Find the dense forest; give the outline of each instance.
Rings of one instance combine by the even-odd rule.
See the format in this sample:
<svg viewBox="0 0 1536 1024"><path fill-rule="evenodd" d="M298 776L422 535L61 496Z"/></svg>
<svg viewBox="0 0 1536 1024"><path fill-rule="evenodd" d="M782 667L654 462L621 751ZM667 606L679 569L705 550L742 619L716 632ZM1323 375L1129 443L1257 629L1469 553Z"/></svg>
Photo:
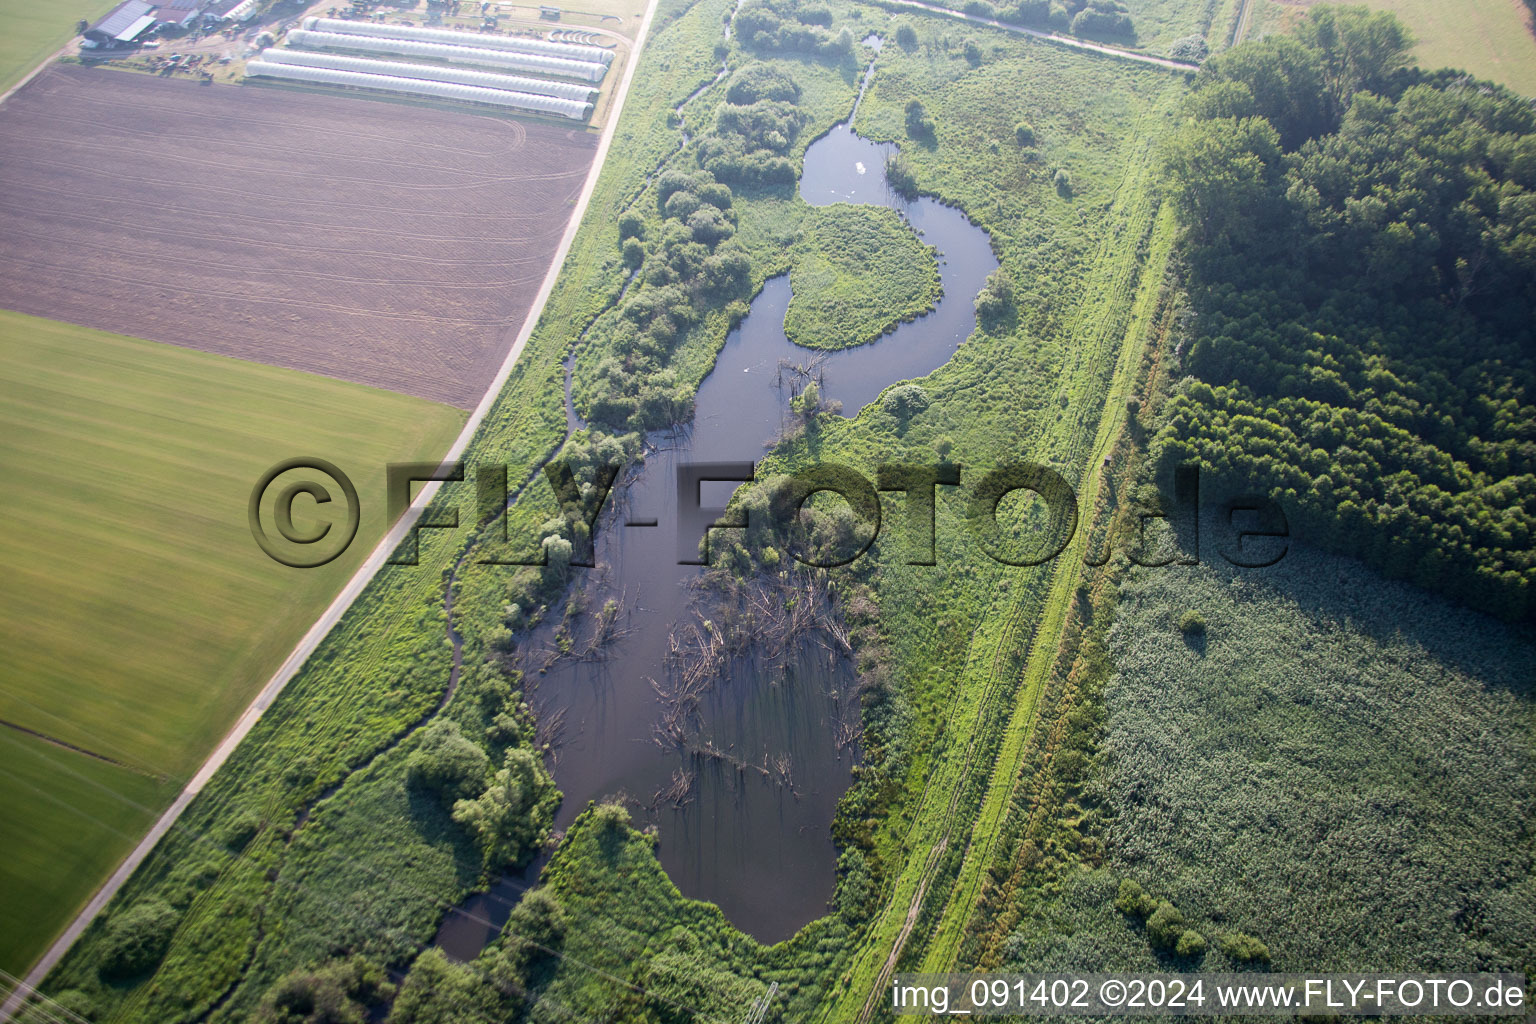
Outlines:
<svg viewBox="0 0 1536 1024"><path fill-rule="evenodd" d="M1384 571L1513 621L1531 616L1536 578L1536 232L1536 114L1529 100L1451 71L1424 73L1409 67L1410 36L1390 15L1345 7L1316 9L1293 36L1264 39L1214 57L1199 71L1184 123L1167 146L1167 169L1184 230L1193 312L1185 368L1192 375L1161 414L1156 449L1164 466L1198 457L1224 489L1266 492L1281 502L1296 533L1333 550L1354 553Z"/></svg>

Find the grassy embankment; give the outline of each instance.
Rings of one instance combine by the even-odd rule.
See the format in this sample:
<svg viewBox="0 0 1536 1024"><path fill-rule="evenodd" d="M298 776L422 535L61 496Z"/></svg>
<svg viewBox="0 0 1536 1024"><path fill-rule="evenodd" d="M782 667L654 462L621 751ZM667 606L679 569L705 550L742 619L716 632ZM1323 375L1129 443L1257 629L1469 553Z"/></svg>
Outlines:
<svg viewBox="0 0 1536 1024"><path fill-rule="evenodd" d="M1531 823L1536 787L1528 753L1536 727L1536 695L1522 673L1536 636L1376 575L1359 563L1294 545L1278 567L1235 570L1212 552L1219 516L1206 515L1200 565L1091 571L1068 617L1068 640L1044 690L1045 702L962 944L961 962L982 969L1224 970L1321 964L1338 971L1371 965L1434 962L1449 970L1529 971L1533 958ZM1159 321L1164 340L1148 353L1136 391L1144 399L1114 458L1115 490L1130 495L1145 481L1147 429L1182 371L1177 356L1180 293L1174 281ZM1127 879L1156 901L1169 900L1200 939L1184 952L1156 945L1144 912L1125 912L1116 902Z"/></svg>
<svg viewBox="0 0 1536 1024"><path fill-rule="evenodd" d="M1048 226L1003 196L1001 168L973 166L995 161L1006 126L995 122L949 150L942 135L957 108L991 109L989 98L968 81L933 89L923 97L941 130L937 151L913 148L909 157L917 174L946 196L954 195L1001 240L1004 268L1019 282L1022 329L997 356L1014 359L1030 351L1036 364L1009 398L968 395L965 403L981 402L973 422L950 408L944 426L961 462L979 467L1029 457L1058 467L1077 488L1082 509L1091 509L1101 466L1124 413L1124 398L1145 338L1172 233L1151 189L1154 140L1181 86L1167 77L1125 75L1118 89L1091 79L1095 66L1088 64L1071 97L1010 113L1027 119L1050 148L1044 163L1066 169L1078 194L1070 203L1042 193L1047 174L1034 180L1031 200L1048 211L1094 208L1098 217L1060 218ZM907 787L916 796L880 848L881 860L901 865L876 928L845 980L847 995L828 1019L852 1017L893 962L941 970L952 964L986 854L967 841L991 842L1031 727L1041 678L1051 662L1081 566L1082 530L1066 552L1040 569L976 571L978 588L929 609L899 597L914 588L926 606L937 589L876 583L888 631L905 650L899 662L926 668L914 692L922 728L932 730L933 742L918 744ZM892 134L904 79L899 68L874 92L866 132ZM945 651L934 629L973 637L967 649ZM982 556L971 544L950 552L975 571ZM1028 410L1017 425L1008 422L1007 403ZM951 529L963 533L963 519L955 514ZM1022 236L1010 247L1008 227ZM990 339L981 333L975 358ZM933 407L946 406L939 390Z"/></svg>
<svg viewBox="0 0 1536 1024"><path fill-rule="evenodd" d="M1212 52L1223 48L1229 40L1233 19L1241 0L1124 0L1135 27L1137 48L1153 53L1165 53L1178 40L1193 37L1203 38Z"/></svg>
<svg viewBox="0 0 1536 1024"><path fill-rule="evenodd" d="M6 877L0 960L9 971L25 967L203 757L380 536L384 526L382 466L388 461L427 458L446 448L464 415L445 406L347 383L9 313L0 313L5 448L5 533L0 545L10 576L0 608L14 635L0 655L0 719L102 756L117 765L56 749L25 754L28 764L57 759L120 791L129 802L94 826L79 815L53 813L47 828L6 830ZM363 513L358 537L345 555L322 569L300 571L274 563L254 544L245 515L250 489L271 464L299 454L325 457L356 477ZM35 815L47 796L26 785L13 794L16 814ZM74 791L80 781L61 776L61 786Z"/></svg>

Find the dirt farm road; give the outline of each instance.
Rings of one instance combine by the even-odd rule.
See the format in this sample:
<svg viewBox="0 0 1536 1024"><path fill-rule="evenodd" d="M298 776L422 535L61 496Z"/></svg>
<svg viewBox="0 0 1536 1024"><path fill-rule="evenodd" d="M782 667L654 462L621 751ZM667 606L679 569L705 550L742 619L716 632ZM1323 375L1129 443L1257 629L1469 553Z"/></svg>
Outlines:
<svg viewBox="0 0 1536 1024"><path fill-rule="evenodd" d="M0 1006L0 1024L13 1019L36 987L61 959L184 812L337 623L416 522L441 485L430 481L289 655L232 728L154 825ZM582 190L532 306L507 357L443 461L458 460L491 409L539 319L580 226L603 167L659 1L649 0L622 80ZM30 80L55 58L51 58L25 79Z"/></svg>

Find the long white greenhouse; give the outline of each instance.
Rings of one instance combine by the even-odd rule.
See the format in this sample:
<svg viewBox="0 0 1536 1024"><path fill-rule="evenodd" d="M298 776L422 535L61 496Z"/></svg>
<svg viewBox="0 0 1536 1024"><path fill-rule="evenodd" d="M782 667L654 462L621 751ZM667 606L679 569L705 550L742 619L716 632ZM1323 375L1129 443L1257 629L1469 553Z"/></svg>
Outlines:
<svg viewBox="0 0 1536 1024"><path fill-rule="evenodd" d="M448 82L361 73L336 69L277 63L263 60L251 60L246 67L247 75L385 91L472 102L560 115L577 120L584 120L591 114L592 104L557 97L481 87Z"/></svg>
<svg viewBox="0 0 1536 1024"><path fill-rule="evenodd" d="M600 63L570 60L535 54L476 48L406 39L324 32L299 29L287 32L286 41L291 46L314 49L337 49L437 59L452 62L555 75L596 83L601 81L608 67Z"/></svg>
<svg viewBox="0 0 1536 1024"><path fill-rule="evenodd" d="M526 37L506 36L362 21L309 17L302 22L305 30L416 40L480 48L539 54L567 59L611 64L614 52L600 47L554 42Z"/></svg>
<svg viewBox="0 0 1536 1024"><path fill-rule="evenodd" d="M598 91L593 87L564 82L530 78L438 65L427 65L381 60L315 51L269 48L261 53L259 59L263 62L326 68L379 75L447 82L539 95L548 95L581 102L590 102Z"/></svg>

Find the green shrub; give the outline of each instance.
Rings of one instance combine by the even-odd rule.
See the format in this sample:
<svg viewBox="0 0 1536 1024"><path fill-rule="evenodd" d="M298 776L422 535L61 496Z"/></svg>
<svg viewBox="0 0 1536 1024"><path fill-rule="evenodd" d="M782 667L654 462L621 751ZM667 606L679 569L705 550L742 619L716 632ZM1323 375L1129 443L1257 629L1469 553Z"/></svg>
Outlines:
<svg viewBox="0 0 1536 1024"><path fill-rule="evenodd" d="M621 240L644 237L645 227L643 218L632 210L627 210L618 218L618 226Z"/></svg>
<svg viewBox="0 0 1536 1024"><path fill-rule="evenodd" d="M749 105L762 100L774 100L796 102L800 99L801 87L786 71L765 63L750 63L734 74L726 94L726 102L738 105Z"/></svg>
<svg viewBox="0 0 1536 1024"><path fill-rule="evenodd" d="M1174 950L1180 957L1200 957L1207 951L1207 941L1203 935L1197 931L1191 929L1183 931L1179 936Z"/></svg>
<svg viewBox="0 0 1536 1024"><path fill-rule="evenodd" d="M1168 50L1168 56L1174 59L1198 63L1204 60L1209 54L1209 49L1204 37L1197 35L1192 35L1181 38L1173 43Z"/></svg>
<svg viewBox="0 0 1536 1024"><path fill-rule="evenodd" d="M1198 611L1191 609L1185 611L1180 617L1178 624L1179 631L1190 637L1203 635L1206 631L1206 621Z"/></svg>
<svg viewBox="0 0 1536 1024"><path fill-rule="evenodd" d="M898 154L893 154L887 158L885 167L886 179L892 190L905 199L910 200L916 199L920 193L915 177L905 160Z"/></svg>
<svg viewBox="0 0 1536 1024"><path fill-rule="evenodd" d="M1171 902L1164 900L1157 904L1156 908L1148 918L1146 924L1148 941L1156 948L1171 949L1175 947L1185 930L1185 922L1182 914Z"/></svg>
<svg viewBox="0 0 1536 1024"><path fill-rule="evenodd" d="M425 950L413 963L387 1018L388 1024L457 1024L468 1021L521 1020L522 1003L514 986L493 971L489 978L483 970L471 965L453 963L436 947Z"/></svg>
<svg viewBox="0 0 1536 1024"><path fill-rule="evenodd" d="M984 327L991 329L1003 324L1014 310L1014 290L1010 279L1004 270L1000 268L988 276L985 287L978 294L975 301L975 309L978 319Z"/></svg>
<svg viewBox="0 0 1536 1024"><path fill-rule="evenodd" d="M1122 13L1114 13L1088 8L1078 13L1072 20L1071 29L1074 34L1093 37L1127 39L1134 37L1133 25L1129 16Z"/></svg>
<svg viewBox="0 0 1536 1024"><path fill-rule="evenodd" d="M220 840L231 852L238 853L255 837L262 827L262 820L254 810L245 810L231 815L229 820L220 831Z"/></svg>
<svg viewBox="0 0 1536 1024"><path fill-rule="evenodd" d="M439 717L423 730L421 743L408 762L407 774L411 783L433 791L446 801L451 801L477 793L484 788L490 765L489 757L482 748L463 735L457 722Z"/></svg>
<svg viewBox="0 0 1536 1024"><path fill-rule="evenodd" d="M1035 145L1036 141L1036 134L1033 126L1026 122L1020 122L1015 129L1015 137L1017 142L1020 147L1031 147Z"/></svg>
<svg viewBox="0 0 1536 1024"><path fill-rule="evenodd" d="M103 945L100 971L103 976L115 980L125 980L145 974L158 964L165 953L178 924L178 913L166 902L157 898L148 898L113 918L107 928Z"/></svg>
<svg viewBox="0 0 1536 1024"><path fill-rule="evenodd" d="M905 124L908 134L914 138L931 138L935 133L935 126L931 119L927 117L926 111L921 101L914 98L907 103L905 109Z"/></svg>
<svg viewBox="0 0 1536 1024"><path fill-rule="evenodd" d="M1267 961L1271 958L1268 948L1261 940L1241 932L1235 932L1222 935L1219 940L1219 950L1232 960L1242 962Z"/></svg>
<svg viewBox="0 0 1536 1024"><path fill-rule="evenodd" d="M335 961L316 967L306 967L291 972L272 985L259 1004L254 1018L257 1024L364 1024L368 1019L368 1008L387 1002L395 990L388 982L384 969L360 956Z"/></svg>
<svg viewBox="0 0 1536 1024"><path fill-rule="evenodd" d="M898 24L895 35L896 40L899 46L908 51L915 50L918 45L918 39L914 26L909 22L904 21Z"/></svg>
<svg viewBox="0 0 1536 1024"><path fill-rule="evenodd" d="M539 888L528 891L513 910L503 930L503 955L513 971L526 980L536 980L558 957L565 941L567 921L564 909L548 888Z"/></svg>
<svg viewBox="0 0 1536 1024"><path fill-rule="evenodd" d="M916 384L904 384L891 389L882 400L882 410L900 420L905 420L929 407L929 399L922 387Z"/></svg>
<svg viewBox="0 0 1536 1024"><path fill-rule="evenodd" d="M631 237L624 240L621 251L623 263L626 268L632 270L637 269L643 264L646 254L643 244L635 238Z"/></svg>
<svg viewBox="0 0 1536 1024"><path fill-rule="evenodd" d="M1049 0L1019 0L1016 6L1003 9L998 15L1001 20L1028 25L1045 25L1049 21L1051 6Z"/></svg>
<svg viewBox="0 0 1536 1024"><path fill-rule="evenodd" d="M1065 198L1071 197L1073 193L1070 176L1065 169L1057 169L1052 177L1053 185L1059 195Z"/></svg>
<svg viewBox="0 0 1536 1024"><path fill-rule="evenodd" d="M1157 908L1156 901L1146 894L1140 885L1132 879L1124 879L1120 883L1114 906L1123 914L1145 918Z"/></svg>
<svg viewBox="0 0 1536 1024"><path fill-rule="evenodd" d="M543 841L560 797L542 762L526 748L513 748L507 752L504 767L499 770L483 793L475 799L461 799L454 805L453 820L474 832L482 849L486 868L495 871L521 863L529 857ZM547 538L552 564L556 559L555 542L564 545L564 557L569 560L570 542L561 538Z"/></svg>

